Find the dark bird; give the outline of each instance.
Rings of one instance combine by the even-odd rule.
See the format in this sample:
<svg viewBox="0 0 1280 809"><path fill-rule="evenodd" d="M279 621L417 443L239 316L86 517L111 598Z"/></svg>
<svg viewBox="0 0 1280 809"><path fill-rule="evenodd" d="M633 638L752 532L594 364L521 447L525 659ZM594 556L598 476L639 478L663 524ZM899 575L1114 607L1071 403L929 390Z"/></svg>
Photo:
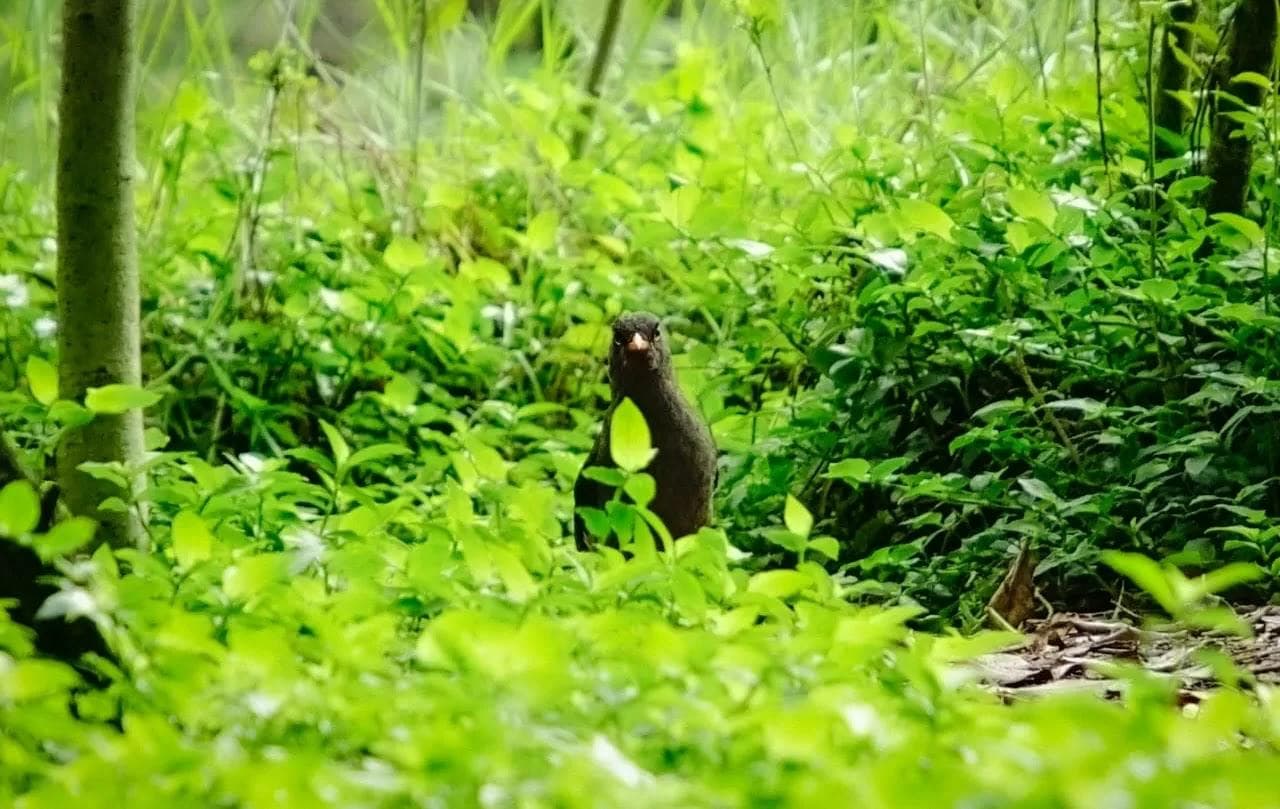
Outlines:
<svg viewBox="0 0 1280 809"><path fill-rule="evenodd" d="M716 450L708 427L680 392L672 366L670 350L658 318L648 313L631 313L620 315L614 324L609 357L609 375L613 398L601 431L584 466L613 467L610 450L610 426L613 413L624 398L631 398L646 420L657 455L644 470L656 480L656 495L648 507L661 519L674 539L694 533L709 522L712 513L711 500L717 475ZM579 549L590 549L593 540L576 508L582 507L603 508L613 494L612 488L579 474L575 485L575 538Z"/></svg>

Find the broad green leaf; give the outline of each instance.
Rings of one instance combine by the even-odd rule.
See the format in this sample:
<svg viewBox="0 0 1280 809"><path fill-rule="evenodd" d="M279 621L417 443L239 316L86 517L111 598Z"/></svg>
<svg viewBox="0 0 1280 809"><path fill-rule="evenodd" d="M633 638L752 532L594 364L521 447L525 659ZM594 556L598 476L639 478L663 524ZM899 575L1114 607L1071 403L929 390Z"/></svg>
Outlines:
<svg viewBox="0 0 1280 809"><path fill-rule="evenodd" d="M1267 76L1257 72L1251 71L1244 71L1232 76L1231 83L1237 83L1250 84L1268 92L1271 90L1271 81Z"/></svg>
<svg viewBox="0 0 1280 809"><path fill-rule="evenodd" d="M868 481L871 469L870 461L860 458L847 458L832 464L824 474L823 477L842 480L852 483L859 483Z"/></svg>
<svg viewBox="0 0 1280 809"><path fill-rule="evenodd" d="M1141 554L1115 551L1103 551L1100 559L1114 570L1130 579L1159 603L1171 615L1176 614L1181 606L1175 594L1165 570L1156 562Z"/></svg>
<svg viewBox="0 0 1280 809"><path fill-rule="evenodd" d="M1054 493L1050 487L1044 482L1036 478L1020 478L1016 481L1023 490L1034 498L1054 502L1058 502L1059 498Z"/></svg>
<svg viewBox="0 0 1280 809"><path fill-rule="evenodd" d="M652 476L644 473L636 473L628 478L624 485L625 491L638 506L647 506L652 501L656 493L656 485Z"/></svg>
<svg viewBox="0 0 1280 809"><path fill-rule="evenodd" d="M821 554L832 561L838 560L840 547L838 542L834 537L826 536L822 536L811 540L808 544L808 548Z"/></svg>
<svg viewBox="0 0 1280 809"><path fill-rule="evenodd" d="M785 599L806 589L814 584L814 579L800 571L782 569L762 572L752 576L748 584L748 592L757 593L780 599Z"/></svg>
<svg viewBox="0 0 1280 809"><path fill-rule="evenodd" d="M223 571L222 586L228 598L239 601L251 599L283 576L285 571L285 557L280 553L273 552L244 557Z"/></svg>
<svg viewBox="0 0 1280 809"><path fill-rule="evenodd" d="M57 399L58 391L57 371L51 363L35 355L30 355L27 360L26 369L27 380L33 396L39 403L47 407Z"/></svg>
<svg viewBox="0 0 1280 809"><path fill-rule="evenodd" d="M351 454L345 465L350 468L375 461L383 460L393 457L411 454L410 450L403 445L386 443L373 445L362 448Z"/></svg>
<svg viewBox="0 0 1280 809"><path fill-rule="evenodd" d="M672 572L671 585L672 594L678 609L686 616L694 620L700 620L705 616L707 607L706 596L702 586L693 574L681 567Z"/></svg>
<svg viewBox="0 0 1280 809"><path fill-rule="evenodd" d="M940 208L932 203L923 200L911 199L901 199L898 203L901 224L912 230L922 231L933 234L947 241L952 241L951 231L954 226L954 222L948 214Z"/></svg>
<svg viewBox="0 0 1280 809"><path fill-rule="evenodd" d="M40 499L34 487L25 480L11 481L0 492L0 536L17 539L24 536L34 530L38 523L40 515Z"/></svg>
<svg viewBox="0 0 1280 809"><path fill-rule="evenodd" d="M617 466L629 472L636 472L647 466L656 454L656 450L652 448L649 429L638 407L628 398L624 398L615 409L610 421L610 445L611 457Z"/></svg>
<svg viewBox="0 0 1280 809"><path fill-rule="evenodd" d="M65 693L79 682L79 677L73 668L57 661L34 658L9 662L5 670L0 671L0 700L16 705L57 695L62 699L68 699Z"/></svg>
<svg viewBox="0 0 1280 809"><path fill-rule="evenodd" d="M411 377L401 374L397 374L385 385L382 396L387 405L398 411L407 411L411 409L416 401L419 390L418 386Z"/></svg>
<svg viewBox="0 0 1280 809"><path fill-rule="evenodd" d="M427 5L428 11L427 29L432 36L437 36L454 28L464 19L467 9L467 0L433 0Z"/></svg>
<svg viewBox="0 0 1280 809"><path fill-rule="evenodd" d="M536 148L538 153L554 171L559 171L568 163L571 157L568 147L563 140L551 133L545 133L537 139Z"/></svg>
<svg viewBox="0 0 1280 809"><path fill-rule="evenodd" d="M784 521L788 529L793 533L803 538L807 538L812 530L813 522L813 517L806 507L792 495L788 494L785 502L784 513Z"/></svg>
<svg viewBox="0 0 1280 809"><path fill-rule="evenodd" d="M88 389L85 398L85 406L95 414L121 414L130 410L151 406L162 398L160 394L134 385L111 384L101 387Z"/></svg>
<svg viewBox="0 0 1280 809"><path fill-rule="evenodd" d="M427 255L424 247L417 242L403 237L395 237L383 252L383 259L388 268L399 273L405 273L427 264Z"/></svg>
<svg viewBox="0 0 1280 809"><path fill-rule="evenodd" d="M545 210L533 217L528 224L526 235L528 248L533 252L538 253L548 252L555 246L559 223L559 214L553 210Z"/></svg>
<svg viewBox="0 0 1280 809"><path fill-rule="evenodd" d="M595 467L589 466L582 469L582 474L587 478L604 484L611 487L616 488L623 485L627 479L626 474L614 467Z"/></svg>
<svg viewBox="0 0 1280 809"><path fill-rule="evenodd" d="M1038 221L1048 229L1053 230L1057 214L1056 206L1045 192L1029 188L1015 188L1008 191L1007 197L1011 208L1016 214L1024 219Z"/></svg>
<svg viewBox="0 0 1280 809"><path fill-rule="evenodd" d="M1232 563L1206 573L1195 582L1204 594L1215 594L1239 585L1260 580L1267 574L1259 565L1248 563Z"/></svg>
<svg viewBox="0 0 1280 809"><path fill-rule="evenodd" d="M509 597L517 603L525 603L537 590L536 583L524 565L515 554L503 547L494 545L489 548L493 566Z"/></svg>
<svg viewBox="0 0 1280 809"><path fill-rule="evenodd" d="M180 568L187 569L197 563L210 558L214 542L214 537L202 518L192 511L184 510L174 518L171 531L173 553Z"/></svg>
<svg viewBox="0 0 1280 809"><path fill-rule="evenodd" d="M1026 223L1019 221L1009 223L1006 229L1006 239L1016 255L1021 254L1033 245L1039 243L1041 240Z"/></svg>
<svg viewBox="0 0 1280 809"><path fill-rule="evenodd" d="M79 550L93 538L96 530L96 524L91 518L76 516L57 522L46 534L36 537L33 544L41 558L46 560L69 555Z"/></svg>
<svg viewBox="0 0 1280 809"><path fill-rule="evenodd" d="M1176 282L1170 279L1162 278L1150 278L1142 281L1139 287L1140 294L1147 299L1156 302L1168 302L1177 296L1179 288Z"/></svg>
<svg viewBox="0 0 1280 809"><path fill-rule="evenodd" d="M344 467L351 455L349 446L339 431L332 425L326 421L320 419L319 424L328 441L335 461L338 467Z"/></svg>
<svg viewBox="0 0 1280 809"><path fill-rule="evenodd" d="M1210 218L1230 227L1246 237L1252 245L1257 246L1264 243L1265 237L1262 227L1252 220L1240 215L1231 213L1212 214Z"/></svg>

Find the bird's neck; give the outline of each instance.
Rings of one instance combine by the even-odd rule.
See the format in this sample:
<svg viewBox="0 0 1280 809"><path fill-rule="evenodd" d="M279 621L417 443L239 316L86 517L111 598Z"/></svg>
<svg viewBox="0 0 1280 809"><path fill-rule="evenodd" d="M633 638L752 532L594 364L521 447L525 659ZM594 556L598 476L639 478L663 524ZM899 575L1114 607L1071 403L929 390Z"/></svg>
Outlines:
<svg viewBox="0 0 1280 809"><path fill-rule="evenodd" d="M614 404L618 403L624 398L630 398L648 419L659 415L673 406L681 395L673 375L669 373L660 374L648 374L641 378L625 378L619 379L613 390Z"/></svg>

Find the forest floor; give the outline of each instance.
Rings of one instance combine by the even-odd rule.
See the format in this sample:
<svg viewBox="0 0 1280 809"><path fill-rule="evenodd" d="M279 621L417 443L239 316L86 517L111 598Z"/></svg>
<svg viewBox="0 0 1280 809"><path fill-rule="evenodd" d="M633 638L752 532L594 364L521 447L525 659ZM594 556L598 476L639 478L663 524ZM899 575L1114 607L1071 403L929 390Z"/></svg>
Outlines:
<svg viewBox="0 0 1280 809"><path fill-rule="evenodd" d="M1124 674L1134 665L1166 678L1177 689L1179 705L1197 704L1204 693L1231 678L1246 684L1250 679L1260 683L1280 684L1280 606L1271 605L1238 611L1243 632L1233 634L1220 629L1204 630L1182 626L1153 624L1137 625L1122 610L1092 614L1061 612L1029 623L1022 645L979 658L973 666L978 677L1002 696L1010 698L1073 690L1093 692L1113 698L1123 695L1129 683Z"/></svg>

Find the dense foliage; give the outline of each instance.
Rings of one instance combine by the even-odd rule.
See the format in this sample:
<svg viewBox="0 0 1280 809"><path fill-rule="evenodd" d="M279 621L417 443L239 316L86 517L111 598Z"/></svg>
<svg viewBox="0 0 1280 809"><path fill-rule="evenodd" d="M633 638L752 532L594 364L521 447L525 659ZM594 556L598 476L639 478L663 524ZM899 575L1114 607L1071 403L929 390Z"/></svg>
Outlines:
<svg viewBox="0 0 1280 809"><path fill-rule="evenodd" d="M1149 11L1119 4L1103 30L1106 155L1096 117L1092 34L1077 2L1033 20L1020 4L739 3L666 19L637 3L583 154L571 150L584 116L577 77L597 19L588 9L552 19L535 3L510 3L491 26L436 17L422 85L414 84L415 43L394 3L380 4L390 31L363 71L317 68L291 39L243 65L197 25L185 71L145 50L139 214L148 391L106 391L96 402L58 402L52 369L54 227L40 112L43 43L10 44L11 122L0 177L1 426L40 470L66 424L120 407L147 406L150 486L129 506L148 512L151 551L100 549L63 567L67 585L48 613L93 615L121 656L90 689L65 665L34 656L27 631L0 618L0 798L27 806L382 806L797 805L822 800L868 806L1276 806L1280 709L1272 689L1224 689L1183 713L1160 679L1135 672L1123 703L1068 696L1009 706L973 685L960 662L1009 639L923 632L972 627L1021 543L1030 545L1043 595L1061 607L1112 602L1124 584L1098 561L1105 550L1142 552L1194 574L1231 562L1257 562L1267 573L1239 598L1266 598L1279 572L1276 411L1280 409L1272 273L1278 139L1274 101L1243 124L1259 142L1252 216L1206 218L1188 144L1157 160L1144 95ZM601 365L613 315L635 307L657 310L674 336L679 380L710 424L723 453L715 530L632 555L572 550L570 490L609 392ZM0 494L0 531L56 559L88 542L78 522L36 536L34 495L18 485ZM507 54L526 9L543 21L542 54ZM1172 612L1203 595L1191 587L1160 603ZM1212 19L1195 28L1208 52L1217 34ZM610 513L623 529L635 515L622 505ZM557 35L579 46L557 62Z"/></svg>

